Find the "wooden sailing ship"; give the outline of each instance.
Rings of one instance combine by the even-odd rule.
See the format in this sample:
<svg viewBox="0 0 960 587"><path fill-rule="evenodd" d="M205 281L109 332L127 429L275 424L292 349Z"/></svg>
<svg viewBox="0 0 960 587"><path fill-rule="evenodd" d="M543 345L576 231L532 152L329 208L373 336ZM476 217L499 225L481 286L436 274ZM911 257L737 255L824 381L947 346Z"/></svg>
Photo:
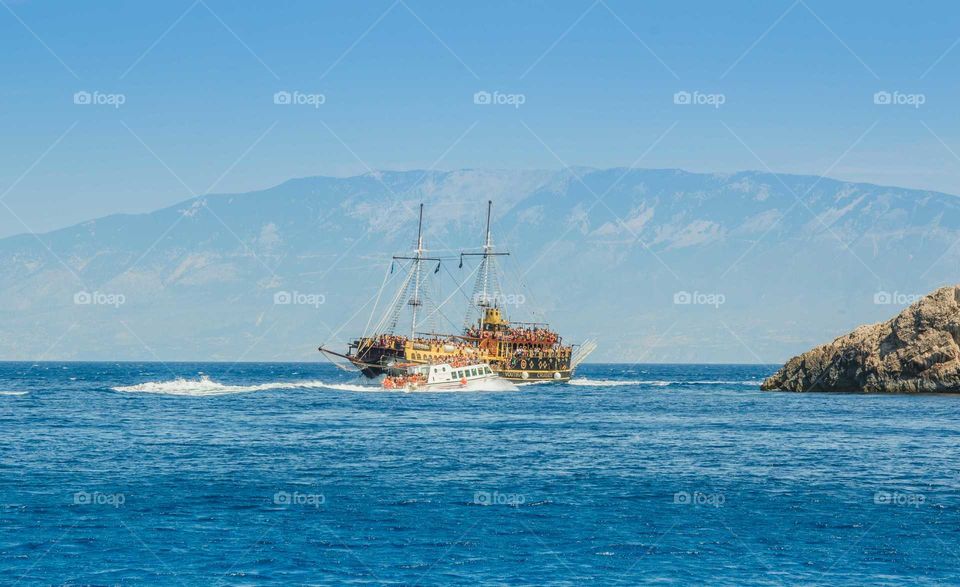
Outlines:
<svg viewBox="0 0 960 587"><path fill-rule="evenodd" d="M504 314L496 260L510 253L494 251L491 232L492 201L488 203L484 244L481 252L460 252L460 268L466 257L480 257L466 324L460 333L440 334L435 327L429 332L420 332L424 319L435 318L445 304L434 304L426 281L438 272L445 258L427 255L423 245L423 203L420 207L416 245L412 254L392 257L391 273L396 263L404 264L405 276L385 312L371 332L352 341L346 353L339 353L320 346L321 353L348 360L364 375L371 378L402 373L413 365L438 364L453 361L478 361L488 364L497 375L511 381L569 381L578 365L596 347L592 342L576 345L565 344L560 335L544 323L511 323ZM405 307L410 311L410 335L397 334L398 322ZM432 273L425 263L437 264ZM371 319L376 312L376 304Z"/></svg>

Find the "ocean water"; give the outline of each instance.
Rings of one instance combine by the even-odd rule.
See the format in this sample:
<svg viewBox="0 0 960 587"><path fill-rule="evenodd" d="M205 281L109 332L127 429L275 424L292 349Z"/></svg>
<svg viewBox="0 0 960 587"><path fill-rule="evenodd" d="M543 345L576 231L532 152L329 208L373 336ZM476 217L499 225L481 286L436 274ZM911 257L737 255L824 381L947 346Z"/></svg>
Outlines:
<svg viewBox="0 0 960 587"><path fill-rule="evenodd" d="M775 367L704 365L587 365L571 384L537 384L505 392L413 393L381 392L326 364L4 363L0 365L0 584L134 585L391 584L629 585L960 584L960 397L760 393L758 383Z"/></svg>

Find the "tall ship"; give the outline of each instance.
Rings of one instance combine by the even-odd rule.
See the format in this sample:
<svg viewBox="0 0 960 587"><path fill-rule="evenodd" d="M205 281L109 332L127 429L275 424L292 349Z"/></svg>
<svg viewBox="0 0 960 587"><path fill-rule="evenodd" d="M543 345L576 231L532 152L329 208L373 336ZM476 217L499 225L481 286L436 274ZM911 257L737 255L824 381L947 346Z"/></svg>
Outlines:
<svg viewBox="0 0 960 587"><path fill-rule="evenodd" d="M465 259L479 257L472 296L468 301L466 318L462 327L442 333L437 325L441 318L453 324L446 315L455 294L463 294L463 283L445 300L437 300L430 282L439 273L443 263L457 257L430 256L423 243L423 204L420 204L417 236L412 253L392 257L390 269L377 296L365 333L351 342L344 354L321 346L318 351L330 356L346 359L366 377L397 376L415 366L464 361L485 363L500 377L514 382L569 381L576 368L597 346L591 340L579 345L568 344L546 323L508 321L505 308L508 297L503 295L497 260L511 253L496 250L492 242L491 223L492 201L488 201L484 244L480 252L461 251L459 267L463 268ZM384 291L399 265L402 279L377 322L373 325ZM399 329L401 318L409 314L409 330L401 333Z"/></svg>

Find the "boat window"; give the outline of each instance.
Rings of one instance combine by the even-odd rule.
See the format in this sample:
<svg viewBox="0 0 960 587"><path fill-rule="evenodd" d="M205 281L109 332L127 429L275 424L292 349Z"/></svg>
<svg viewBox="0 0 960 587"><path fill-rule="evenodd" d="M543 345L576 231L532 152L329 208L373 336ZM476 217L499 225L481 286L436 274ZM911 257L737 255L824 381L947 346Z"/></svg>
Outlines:
<svg viewBox="0 0 960 587"><path fill-rule="evenodd" d="M471 370L471 375L473 376L477 376L477 368L476 370L475 368Z"/></svg>

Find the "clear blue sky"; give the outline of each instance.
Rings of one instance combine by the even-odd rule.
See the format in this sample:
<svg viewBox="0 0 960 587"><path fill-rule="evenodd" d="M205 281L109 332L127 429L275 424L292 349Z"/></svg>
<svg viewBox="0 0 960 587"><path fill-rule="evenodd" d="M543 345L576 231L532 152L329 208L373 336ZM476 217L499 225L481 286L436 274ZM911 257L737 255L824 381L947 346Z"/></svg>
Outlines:
<svg viewBox="0 0 960 587"><path fill-rule="evenodd" d="M294 176L356 174L370 168L559 168L563 165L677 167L697 171L759 169L803 173L960 193L960 117L956 116L960 60L960 6L950 2L829 2L824 0L735 2L446 2L421 0L353 2L229 2L222 0L90 2L7 0L0 8L0 51L5 55L0 82L0 195L0 237L29 229L44 231L111 213L148 211L206 191L244 191L269 186ZM677 91L723 94L722 106L674 104ZM278 90L325 96L321 106L273 104ZM77 91L124 95L121 107L73 103ZM873 103L877 91L923 94L922 106ZM473 103L477 91L524 95L520 106Z"/></svg>

